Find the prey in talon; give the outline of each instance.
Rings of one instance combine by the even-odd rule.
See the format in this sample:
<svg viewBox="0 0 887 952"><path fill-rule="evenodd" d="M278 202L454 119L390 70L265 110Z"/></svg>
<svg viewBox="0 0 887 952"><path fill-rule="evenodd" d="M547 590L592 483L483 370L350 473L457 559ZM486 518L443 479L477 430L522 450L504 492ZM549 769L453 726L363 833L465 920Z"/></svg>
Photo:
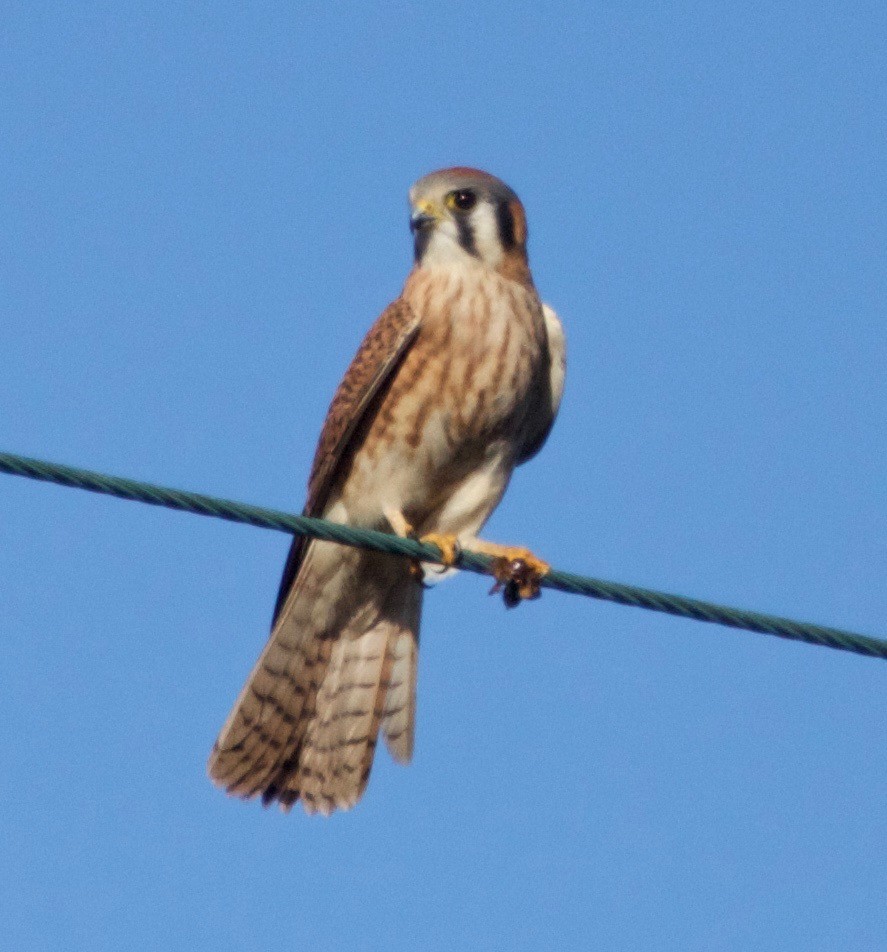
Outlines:
<svg viewBox="0 0 887 952"><path fill-rule="evenodd" d="M514 608L523 600L530 600L540 597L540 583L542 575L529 566L527 562L520 558L513 559L499 558L493 561L491 570L496 582L490 590L490 594L502 593L504 605L508 608Z"/></svg>
<svg viewBox="0 0 887 952"><path fill-rule="evenodd" d="M426 174L408 192L414 263L401 292L368 331L334 397L323 426L309 479L305 514L368 529L385 529L437 545L442 555L441 577L455 565L462 547L494 556L494 571L507 606L536 596L548 566L526 550L492 545L476 538L506 491L512 472L539 452L551 429L561 401L565 370L565 336L555 312L540 300L529 267L527 217L518 195L500 179L477 169L457 167ZM419 631L425 563L297 536L284 569L268 641L220 733L209 760L210 777L231 794L289 808L299 801L310 814L351 808L364 793L380 734L395 761L406 763L413 757ZM342 219L347 222L379 204L377 195L368 195L365 208L349 206Z"/></svg>
<svg viewBox="0 0 887 952"><path fill-rule="evenodd" d="M504 603L507 608L514 608L523 600L530 600L540 597L540 581L550 570L550 566L527 549L487 545L486 552L494 556L489 569L496 581L488 594L502 594Z"/></svg>

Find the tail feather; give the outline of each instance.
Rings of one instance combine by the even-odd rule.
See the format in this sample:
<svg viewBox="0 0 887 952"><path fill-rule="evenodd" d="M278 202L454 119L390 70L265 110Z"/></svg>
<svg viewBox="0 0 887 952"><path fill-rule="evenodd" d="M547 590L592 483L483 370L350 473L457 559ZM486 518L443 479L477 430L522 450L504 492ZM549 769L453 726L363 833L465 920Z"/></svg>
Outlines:
<svg viewBox="0 0 887 952"><path fill-rule="evenodd" d="M419 624L422 598L422 588L418 586L402 590L402 600L397 609L402 625L389 636L387 647L388 662L387 681L382 711L381 728L390 755L399 763L408 763L412 758L414 743Z"/></svg>
<svg viewBox="0 0 887 952"><path fill-rule="evenodd" d="M265 803L278 800L285 809L301 798L306 811L326 813L355 805L367 783L380 725L395 759L406 762L411 754L415 705L415 659L422 591L403 560L317 541L308 546L299 573L266 646L223 727L209 761L209 775L231 793L248 798L261 794Z"/></svg>
<svg viewBox="0 0 887 952"><path fill-rule="evenodd" d="M305 723L314 707L317 688L324 679L332 648L330 640L315 636L305 610L298 612L283 612L230 713L213 748L208 767L210 776L232 794L247 798L266 792L280 766L293 756L298 747ZM303 608L311 608L325 583L333 583L337 565L329 557L332 553L312 544L306 553L299 579L293 589L293 608L299 596Z"/></svg>
<svg viewBox="0 0 887 952"><path fill-rule="evenodd" d="M292 789L299 789L306 806L327 814L336 808L347 809L356 803L367 782L378 731L377 699L380 692L387 634L384 626L379 626L353 640L343 637L335 644L329 675L318 694L318 716L309 722L303 742L299 768L291 782Z"/></svg>

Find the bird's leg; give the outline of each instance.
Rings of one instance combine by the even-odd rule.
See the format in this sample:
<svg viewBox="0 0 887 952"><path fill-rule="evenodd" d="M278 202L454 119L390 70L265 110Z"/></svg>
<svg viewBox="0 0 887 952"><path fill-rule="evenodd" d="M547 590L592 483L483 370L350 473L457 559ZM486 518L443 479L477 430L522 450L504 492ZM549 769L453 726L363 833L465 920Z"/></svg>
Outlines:
<svg viewBox="0 0 887 952"><path fill-rule="evenodd" d="M394 533L401 538L414 538L414 531L412 527L399 509L388 507L383 510L383 514L389 523Z"/></svg>
<svg viewBox="0 0 887 952"><path fill-rule="evenodd" d="M383 513L395 534L402 537L416 540L422 543L429 543L434 545L441 551L441 560L444 566L451 567L456 561L461 551L461 547L455 535L440 533L430 533L423 536L419 536L399 509L391 508L386 508ZM424 576L418 562L415 562L415 570L420 578Z"/></svg>
<svg viewBox="0 0 887 952"><path fill-rule="evenodd" d="M549 573L550 565L525 548L498 544L479 539L473 539L466 547L473 551L493 557L491 571L497 582L491 590L491 595L502 591L504 604L510 608L515 607L521 600L539 597L541 578Z"/></svg>
<svg viewBox="0 0 887 952"><path fill-rule="evenodd" d="M389 507L383 510L383 514L396 535L403 538L415 539L415 532L410 524L399 509ZM412 560L410 564L410 572L411 576L421 583L424 582L424 574L419 560Z"/></svg>
<svg viewBox="0 0 887 952"><path fill-rule="evenodd" d="M505 605L510 608L516 606L520 601L536 598L540 593L540 579L550 571L550 565L525 548L503 545L472 537L465 547L472 551L492 557L491 572L496 582L490 594L502 592ZM444 533L431 533L419 536L399 509L389 508L384 510L384 514L393 531L399 536L433 544L440 550L444 567L453 566L462 550L462 545L454 534ZM421 581L425 578L419 561L412 563L412 574Z"/></svg>

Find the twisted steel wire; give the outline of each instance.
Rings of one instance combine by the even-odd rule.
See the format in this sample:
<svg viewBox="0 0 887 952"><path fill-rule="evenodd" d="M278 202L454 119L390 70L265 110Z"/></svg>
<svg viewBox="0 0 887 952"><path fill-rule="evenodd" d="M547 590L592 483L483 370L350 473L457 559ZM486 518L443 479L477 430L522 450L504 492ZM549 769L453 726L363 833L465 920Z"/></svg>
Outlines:
<svg viewBox="0 0 887 952"><path fill-rule="evenodd" d="M174 489L6 453L0 453L0 472L246 524L435 563L442 563L442 554L436 546L378 531L363 529L191 492ZM553 569L540 580L543 587L740 629L752 631L887 660L887 641L847 631L729 607L685 597L592 578ZM480 574L489 574L492 560L487 556L465 550L461 552L456 562L457 567Z"/></svg>

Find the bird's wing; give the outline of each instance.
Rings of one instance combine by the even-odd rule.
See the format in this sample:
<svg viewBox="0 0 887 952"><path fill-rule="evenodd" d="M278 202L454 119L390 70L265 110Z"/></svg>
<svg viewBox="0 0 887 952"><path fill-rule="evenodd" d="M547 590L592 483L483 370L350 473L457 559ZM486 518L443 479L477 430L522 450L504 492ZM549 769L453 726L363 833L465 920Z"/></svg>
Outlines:
<svg viewBox="0 0 887 952"><path fill-rule="evenodd" d="M555 311L546 303L542 307L546 331L549 367L547 383L543 397L535 411L535 426L529 427L530 437L517 459L518 464L524 463L539 452L547 439L553 426L560 404L564 388L566 365L566 342L562 325Z"/></svg>
<svg viewBox="0 0 887 952"><path fill-rule="evenodd" d="M300 798L309 812L346 808L356 803L366 784L380 727L396 760L406 761L411 757L415 700L415 667L422 589L404 559L297 537L292 546L281 586L271 636L220 733L209 762L210 776L231 793L246 797L261 795L265 803L278 800L286 809ZM323 512L361 425L369 420L418 331L419 321L404 301L397 301L386 309L364 339L333 400L322 431L311 474L306 514L317 515Z"/></svg>
<svg viewBox="0 0 887 952"><path fill-rule="evenodd" d="M420 320L407 303L400 297L386 308L368 332L351 363L337 390L327 414L318 443L309 479L308 497L304 511L305 515L318 516L322 513L355 433L390 382L418 332ZM278 617L295 579L304 556L305 537L295 536L283 572L272 621L272 628Z"/></svg>

